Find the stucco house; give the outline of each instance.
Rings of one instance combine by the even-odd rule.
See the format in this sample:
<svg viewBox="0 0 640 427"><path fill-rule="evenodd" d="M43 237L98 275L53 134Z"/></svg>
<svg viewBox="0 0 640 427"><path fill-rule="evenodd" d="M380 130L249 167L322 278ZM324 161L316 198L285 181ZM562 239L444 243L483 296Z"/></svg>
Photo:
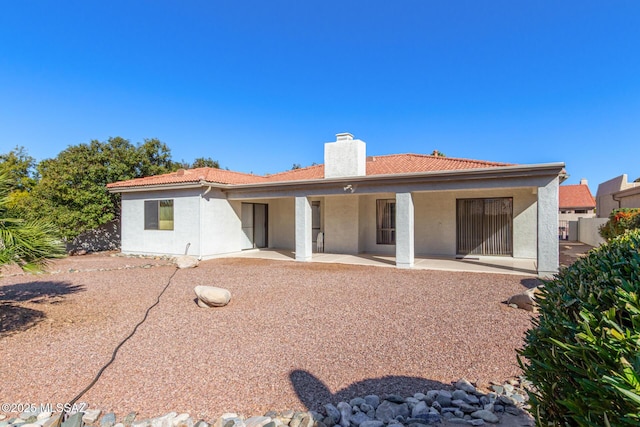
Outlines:
<svg viewBox="0 0 640 427"><path fill-rule="evenodd" d="M596 195L597 211L598 218L608 218L610 214L614 209L625 208L640 208L640 182L628 182L628 178L626 174L620 176L599 184Z"/></svg>
<svg viewBox="0 0 640 427"><path fill-rule="evenodd" d="M182 170L168 174L112 183L107 186L110 192L121 193L122 252L132 254L184 254L185 250L203 259L253 248L274 248L294 251L296 261L310 261L321 239L324 252L353 254L364 253L394 255L397 268L412 268L415 256L461 257L474 256L526 258L536 260L538 274L546 276L558 270L558 187L564 176L564 163L519 165L417 154L401 154L366 157L366 143L345 132L324 145L324 164L263 176L209 168Z"/></svg>
<svg viewBox="0 0 640 427"><path fill-rule="evenodd" d="M596 202L588 186L588 181L585 179L581 179L580 184L574 185L561 185L559 188L559 238L565 240L576 240L577 236L571 239L569 231L571 221L577 224L578 218L592 218L596 216L595 210L596 206Z"/></svg>

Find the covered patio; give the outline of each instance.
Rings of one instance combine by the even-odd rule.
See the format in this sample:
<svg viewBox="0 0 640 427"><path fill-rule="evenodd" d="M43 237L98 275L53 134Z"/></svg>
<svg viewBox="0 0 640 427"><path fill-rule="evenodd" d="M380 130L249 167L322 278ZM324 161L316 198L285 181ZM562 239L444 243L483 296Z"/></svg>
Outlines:
<svg viewBox="0 0 640 427"><path fill-rule="evenodd" d="M510 257L499 257L475 256L459 258L449 257L436 257L416 256L413 269L464 272L503 274L537 276L536 259L518 259ZM396 267L395 257L391 255L371 254L364 253L358 254L314 253L309 262L322 263L332 263L356 265L364 265L380 267ZM253 249L219 256L214 258L230 257L237 258L253 258L286 261L295 261L295 252L289 250L267 249Z"/></svg>

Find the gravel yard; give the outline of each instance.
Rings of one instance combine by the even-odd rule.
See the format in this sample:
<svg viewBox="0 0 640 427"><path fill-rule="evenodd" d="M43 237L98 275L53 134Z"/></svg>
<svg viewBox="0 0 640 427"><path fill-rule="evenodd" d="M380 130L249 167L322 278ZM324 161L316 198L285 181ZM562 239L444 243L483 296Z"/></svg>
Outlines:
<svg viewBox="0 0 640 427"><path fill-rule="evenodd" d="M386 268L229 258L202 262L196 269L178 270L159 304L92 389L80 401L122 415L134 410L143 416L156 416L171 411L191 413L193 417L212 418L229 411L256 415L270 410L317 409L318 405L373 393L409 395L433 388L445 388L461 376L486 387L490 381L503 381L519 374L515 352L530 325L531 314L502 304L509 296L521 292L534 281L529 276L397 270ZM0 279L0 388L3 402L18 402L39 404L68 402L88 384L103 364L109 360L113 349L144 315L175 269L165 260L92 255L59 260L48 268L56 274L8 275ZM202 309L195 304L193 289L197 285L215 285L231 290L232 302L224 308Z"/></svg>

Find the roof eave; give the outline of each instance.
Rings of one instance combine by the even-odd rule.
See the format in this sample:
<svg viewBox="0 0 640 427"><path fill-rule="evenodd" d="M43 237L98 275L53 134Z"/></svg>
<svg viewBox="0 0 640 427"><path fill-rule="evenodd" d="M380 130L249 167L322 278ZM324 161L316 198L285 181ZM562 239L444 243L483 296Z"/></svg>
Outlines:
<svg viewBox="0 0 640 427"><path fill-rule="evenodd" d="M446 171L417 172L397 174L387 174L360 176L287 181L277 181L273 182L229 185L230 189L242 189L284 187L338 183L370 183L391 181L395 180L402 181L411 181L417 179L431 179L436 180L445 179L449 180L456 179L490 178L492 174L497 178L504 174L515 175L542 175L555 174L561 176L564 170L565 164L561 162L556 163L551 163L526 165L501 166L485 168L462 169Z"/></svg>

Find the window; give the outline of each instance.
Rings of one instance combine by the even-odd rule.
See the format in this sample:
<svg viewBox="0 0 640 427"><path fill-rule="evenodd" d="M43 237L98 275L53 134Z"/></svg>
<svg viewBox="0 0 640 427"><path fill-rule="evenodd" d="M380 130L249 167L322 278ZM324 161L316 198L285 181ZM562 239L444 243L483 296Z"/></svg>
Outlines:
<svg viewBox="0 0 640 427"><path fill-rule="evenodd" d="M395 244L396 240L396 232L395 228L396 224L396 211L395 213L396 203L394 199L377 199L376 220L376 244Z"/></svg>
<svg viewBox="0 0 640 427"><path fill-rule="evenodd" d="M584 209L577 209L573 212L579 214L584 214L588 213L588 210Z"/></svg>
<svg viewBox="0 0 640 427"><path fill-rule="evenodd" d="M174 223L173 200L152 200L150 201L145 201L145 210L144 214L145 218L145 230L174 230Z"/></svg>

